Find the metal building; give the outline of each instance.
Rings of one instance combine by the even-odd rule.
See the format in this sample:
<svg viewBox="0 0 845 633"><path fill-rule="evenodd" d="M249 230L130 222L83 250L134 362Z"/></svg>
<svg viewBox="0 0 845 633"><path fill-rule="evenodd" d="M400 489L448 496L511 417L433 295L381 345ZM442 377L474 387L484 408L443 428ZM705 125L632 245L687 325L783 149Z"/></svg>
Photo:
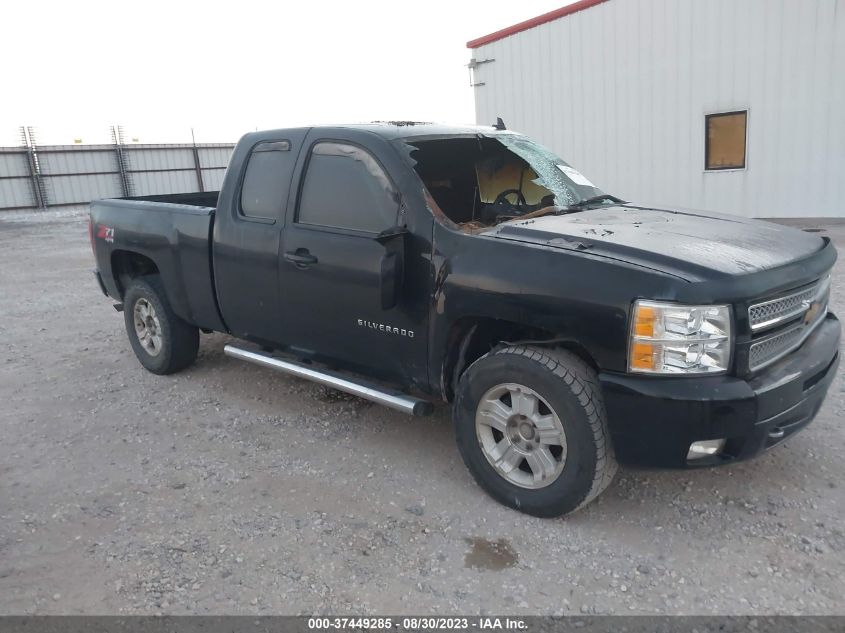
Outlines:
<svg viewBox="0 0 845 633"><path fill-rule="evenodd" d="M845 215L845 0L584 0L469 42L477 121L489 125L501 117L509 129L516 129L542 141L606 191L629 200L729 212L752 217L835 217Z"/></svg>

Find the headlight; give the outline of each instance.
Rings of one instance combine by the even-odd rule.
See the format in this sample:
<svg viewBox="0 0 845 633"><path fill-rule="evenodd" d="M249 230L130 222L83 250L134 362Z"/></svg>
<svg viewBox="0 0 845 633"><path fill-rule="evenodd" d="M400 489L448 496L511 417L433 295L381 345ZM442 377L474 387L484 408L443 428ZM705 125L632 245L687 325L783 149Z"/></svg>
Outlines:
<svg viewBox="0 0 845 633"><path fill-rule="evenodd" d="M629 350L628 369L632 372L663 374L702 374L728 371L732 344L730 307L726 305L706 306L693 306L651 301L637 300L634 305Z"/></svg>

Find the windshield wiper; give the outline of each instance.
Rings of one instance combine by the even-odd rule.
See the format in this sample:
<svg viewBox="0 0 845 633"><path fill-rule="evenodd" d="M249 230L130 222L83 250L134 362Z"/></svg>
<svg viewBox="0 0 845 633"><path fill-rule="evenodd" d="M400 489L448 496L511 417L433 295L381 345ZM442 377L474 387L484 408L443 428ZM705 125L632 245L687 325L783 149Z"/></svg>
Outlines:
<svg viewBox="0 0 845 633"><path fill-rule="evenodd" d="M564 208L568 210L575 210L582 209L591 205L599 203L608 200L617 204L624 204L628 202L610 194L601 194L590 197L572 204Z"/></svg>

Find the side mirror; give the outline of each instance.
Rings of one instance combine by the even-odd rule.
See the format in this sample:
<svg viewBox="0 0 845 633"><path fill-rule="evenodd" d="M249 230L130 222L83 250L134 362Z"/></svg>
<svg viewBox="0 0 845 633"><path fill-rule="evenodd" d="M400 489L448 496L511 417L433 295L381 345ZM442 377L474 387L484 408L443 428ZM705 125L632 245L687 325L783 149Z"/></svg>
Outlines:
<svg viewBox="0 0 845 633"><path fill-rule="evenodd" d="M404 274L405 243L408 232L404 226L396 226L381 232L374 239L384 247L384 252L380 264L380 286L381 308L386 311L396 306L400 299L403 286Z"/></svg>

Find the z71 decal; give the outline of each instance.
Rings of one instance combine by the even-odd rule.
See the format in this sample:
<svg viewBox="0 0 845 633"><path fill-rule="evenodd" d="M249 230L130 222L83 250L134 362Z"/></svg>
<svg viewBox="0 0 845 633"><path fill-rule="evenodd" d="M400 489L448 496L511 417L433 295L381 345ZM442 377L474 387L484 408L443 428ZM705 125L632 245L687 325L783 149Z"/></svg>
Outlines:
<svg viewBox="0 0 845 633"><path fill-rule="evenodd" d="M113 243L114 239L114 235L115 229L104 225L98 225L97 238L102 239L109 243Z"/></svg>

